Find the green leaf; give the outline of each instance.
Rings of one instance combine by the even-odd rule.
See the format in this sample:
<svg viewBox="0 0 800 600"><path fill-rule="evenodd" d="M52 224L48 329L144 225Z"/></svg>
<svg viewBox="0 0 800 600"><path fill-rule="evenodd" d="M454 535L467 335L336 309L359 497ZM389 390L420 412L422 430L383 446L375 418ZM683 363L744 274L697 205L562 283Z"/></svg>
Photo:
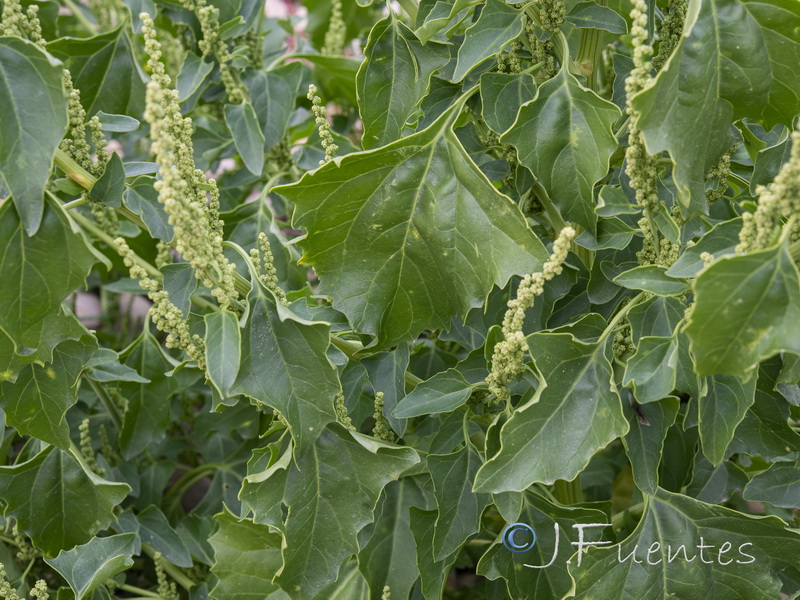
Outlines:
<svg viewBox="0 0 800 600"><path fill-rule="evenodd" d="M160 509L154 505L150 505L136 516L139 524L139 534L143 542L151 545L154 549L162 554L164 558L179 567L190 568L194 565L188 550L178 534L172 527Z"/></svg>
<svg viewBox="0 0 800 600"><path fill-rule="evenodd" d="M64 577L73 591L77 600L81 600L90 595L93 590L104 583L118 573L125 571L133 565L134 544L135 534L127 533L102 538L94 537L87 543L67 551L61 551L56 558L44 560L48 564Z"/></svg>
<svg viewBox="0 0 800 600"><path fill-rule="evenodd" d="M472 6L480 3L480 0L437 0L434 5L424 16L424 21L420 23L420 19L418 19L415 33L422 43L425 44L435 36L439 39L443 30L449 26L458 24L466 14L466 10ZM422 17L423 6L420 6L420 17Z"/></svg>
<svg viewBox="0 0 800 600"><path fill-rule="evenodd" d="M256 113L259 117L265 141L264 152L268 151L278 144L284 138L299 90L304 71L301 63L295 62L267 72L261 71L249 71L245 73L244 81L247 87Z"/></svg>
<svg viewBox="0 0 800 600"><path fill-rule="evenodd" d="M303 451L310 447L328 423L337 421L332 401L340 389L337 373L326 354L330 341L330 326L326 323L305 321L277 302L271 292L256 282L248 297L249 313L242 333L240 369L231 393L244 394L281 412L288 423L299 450Z"/></svg>
<svg viewBox="0 0 800 600"><path fill-rule="evenodd" d="M664 398L672 392L675 387L678 355L678 346L677 339L674 335L670 337L645 336L639 340L636 352L626 363L623 385L627 387L633 387L636 400L642 404L656 402Z"/></svg>
<svg viewBox="0 0 800 600"><path fill-rule="evenodd" d="M230 512L227 507L223 507L223 511L214 517L219 526L218 530L208 539L214 550L215 561L211 569L217 581L210 593L210 597L219 600L228 600L232 598L282 600L289 598L272 580L275 574L281 567L281 536L263 525L258 525L247 519L239 519Z"/></svg>
<svg viewBox="0 0 800 600"><path fill-rule="evenodd" d="M771 600L780 596L781 582L777 572L790 565L800 550L800 536L787 530L784 523L776 517L751 517L726 508L709 505L681 495L659 490L656 495L648 498L645 513L633 533L619 545L606 549L590 550L578 566L574 560L569 570L575 582L576 600L615 600L621 598L724 598L728 600Z"/></svg>
<svg viewBox="0 0 800 600"><path fill-rule="evenodd" d="M92 356L84 367L88 376L92 379L99 382L122 381L126 381L144 383L149 383L149 380L141 376L133 369L120 363L118 354L113 350L106 348L99 348Z"/></svg>
<svg viewBox="0 0 800 600"><path fill-rule="evenodd" d="M666 272L668 276L679 278L687 278L694 277L705 268L705 262L700 255L706 252L716 259L722 256L733 254L739 242L739 232L743 226L740 218L736 218L715 225L713 229L704 234L696 244L686 249L679 258Z"/></svg>
<svg viewBox="0 0 800 600"><path fill-rule="evenodd" d="M224 310L206 314L204 318L205 326L205 339L207 370L208 377L223 397L229 396L239 371L241 356L241 336L237 316L229 311Z"/></svg>
<svg viewBox="0 0 800 600"><path fill-rule="evenodd" d="M407 344L401 344L397 349L386 352L380 352L362 360L361 363L367 371L369 379L375 393L384 392L384 402L383 411L393 431L399 436L405 435L407 422L394 416L393 411L397 404L405 395L406 388L405 378L409 363L409 348Z"/></svg>
<svg viewBox="0 0 800 600"><path fill-rule="evenodd" d="M0 270L3 274L3 284L0 288L0 328L14 341L17 354L29 355L35 350L28 346L30 331L35 331L37 342L41 330L38 326L48 315L57 311L65 298L82 284L96 258L86 244L82 236L74 231L72 224L59 206L47 200L38 233L35 237L28 237L13 204L6 202L0 207L0 239L5 240L0 249ZM54 251L58 251L58 260L54 260Z"/></svg>
<svg viewBox="0 0 800 600"><path fill-rule="evenodd" d="M436 561L442 561L459 550L468 538L480 530L480 519L485 507L491 503L491 497L487 494L474 493L472 489L475 475L482 463L480 457L472 445L446 455L430 455L426 461L433 483L438 513L433 541L433 556Z"/></svg>
<svg viewBox="0 0 800 600"><path fill-rule="evenodd" d="M483 73L480 78L480 87L482 115L490 129L496 133L501 134L508 130L515 122L521 106L534 99L537 94L537 88L534 77L528 74L520 73L495 73Z"/></svg>
<svg viewBox="0 0 800 600"><path fill-rule="evenodd" d="M522 491L535 482L550 484L559 479L570 481L584 468L593 454L616 438L626 434L629 426L622 412L619 395L612 380L611 349L606 340L600 343L585 343L566 333L536 333L527 337L529 349L542 378L534 397L515 411L500 432L501 449L481 468L476 477L475 490L485 492Z"/></svg>
<svg viewBox="0 0 800 600"><path fill-rule="evenodd" d="M689 291L690 287L687 283L666 274L666 268L658 265L642 265L626 271L615 277L613 281L623 287L635 290L643 290L659 296L678 296Z"/></svg>
<svg viewBox="0 0 800 600"><path fill-rule="evenodd" d="M501 0L488 0L484 6L477 21L466 30L464 41L459 49L455 71L451 79L454 82L461 82L469 72L483 62L499 52L509 43L519 36L524 28L524 12L513 7Z"/></svg>
<svg viewBox="0 0 800 600"><path fill-rule="evenodd" d="M698 276L694 283L695 303L685 330L690 339L697 371L700 375L727 374L748 377L761 361L783 350L800 354L800 286L797 270L785 244L773 248L747 254L720 258Z"/></svg>
<svg viewBox="0 0 800 600"><path fill-rule="evenodd" d="M194 270L190 264L186 263L175 263L162 266L160 270L163 275L163 288L169 295L169 299L174 305L180 309L185 319L189 317L191 305L191 298L197 287L197 282Z"/></svg>
<svg viewBox="0 0 800 600"><path fill-rule="evenodd" d="M141 71L134 57L126 32L126 24L122 24L114 30L88 38L64 37L47 44L47 51L63 61L71 73L74 87L80 91L81 103L90 117L99 111L111 114L128 115L137 117L143 113L145 90Z"/></svg>
<svg viewBox="0 0 800 600"><path fill-rule="evenodd" d="M440 372L418 385L398 403L393 412L397 418L410 418L430 414L451 412L466 403L478 382L468 381L462 373L463 365L457 366ZM477 361L484 362L482 356L477 355Z"/></svg>
<svg viewBox="0 0 800 600"><path fill-rule="evenodd" d="M768 469L754 476L746 486L743 493L744 498L749 501L765 502L777 506L788 508L800 508L800 479L797 474L800 470L800 461L796 460L792 462L780 462L772 464Z"/></svg>
<svg viewBox="0 0 800 600"><path fill-rule="evenodd" d="M523 106L513 127L501 137L501 142L511 144L517 149L520 162L532 172L567 219L577 222L594 234L597 220L592 192L594 186L608 171L610 158L618 147L611 127L621 114L618 108L583 86L565 69L561 69L557 75L540 86L537 98Z"/></svg>
<svg viewBox="0 0 800 600"><path fill-rule="evenodd" d="M266 473L285 474L284 504L288 507L284 533L283 568L275 580L294 600L310 600L336 577L346 558L358 552L357 533L373 519L373 511L384 486L420 460L413 449L394 446L357 433L351 433L336 425L325 429L313 445L297 453L288 468ZM245 478L245 487L264 480L259 474Z"/></svg>
<svg viewBox="0 0 800 600"><path fill-rule="evenodd" d="M123 198L125 206L141 217L151 235L164 242L168 243L173 240L174 234L167 215L163 207L158 200L158 193L153 187L156 179L152 177L139 177L129 186L125 190Z"/></svg>
<svg viewBox="0 0 800 600"><path fill-rule="evenodd" d="M574 551L572 544L578 539L577 531L573 526L577 524L593 524L605 522L607 518L603 512L594 508L574 506L563 506L549 502L537 494L527 493L524 497L524 503L518 521L531 526L536 533L536 543L527 553L513 553L504 546L500 537L496 539L480 559L476 572L490 580L504 579L509 598L516 600L538 600L542 598L563 598L572 586L567 569L566 560L552 557L569 557ZM523 534L518 534L520 542ZM556 539L556 526L559 530ZM539 568L549 564L547 568Z"/></svg>
<svg viewBox="0 0 800 600"><path fill-rule="evenodd" d="M410 515L410 524L416 547L416 558L420 575L422 594L426 600L440 600L443 596L444 588L453 565L457 557L456 552L440 561L435 560L433 554L433 539L435 531L435 524L438 517L438 511L434 510L426 511L416 507L411 507L409 511Z"/></svg>
<svg viewBox="0 0 800 600"><path fill-rule="evenodd" d="M256 176L260 176L263 170L265 138L262 132L252 104L248 102L240 104L226 104L224 108L225 122L231 132L235 146L248 170Z"/></svg>
<svg viewBox="0 0 800 600"><path fill-rule="evenodd" d="M117 132L129 132L134 131L139 128L140 122L136 119L129 116L117 114L111 114L100 111L96 115L100 123L100 128L102 131Z"/></svg>
<svg viewBox="0 0 800 600"><path fill-rule="evenodd" d="M734 436L735 430L744 418L747 411L754 402L757 377L752 377L744 384L734 375L712 375L706 379L707 391L698 401L698 427L703 453L715 467L726 457L726 451Z"/></svg>
<svg viewBox="0 0 800 600"><path fill-rule="evenodd" d="M67 127L67 100L64 95L62 81L62 69L59 63L33 43L14 37L0 37L0 99L2 99L3 111L0 121L0 176L13 197L15 205L22 219L25 233L30 236L38 232L44 213L44 188L50 174L55 153ZM2 239L8 239L9 232L3 232Z"/></svg>
<svg viewBox="0 0 800 600"><path fill-rule="evenodd" d="M120 392L127 401L119 438L120 447L124 458L129 459L140 454L150 445L162 439L170 423L171 407L170 398L177 390L178 385L175 379L165 375L173 366L152 334L146 328L135 342L120 354L125 365L133 369L149 381L148 383L136 382L120 382L119 387Z"/></svg>
<svg viewBox="0 0 800 600"><path fill-rule="evenodd" d="M729 127L733 121L744 117L763 118L769 128L779 122L789 125L796 113L799 101L800 74L792 67L800 57L800 42L794 32L800 25L800 5L790 0L696 0L689 10L683 36L667 64L659 73L654 85L634 98L634 108L642 114L638 123L644 135L648 151L652 154L667 150L674 162L673 176L686 216L691 216L706 209L705 176L730 146ZM679 97L682 110L671 110Z"/></svg>
<svg viewBox="0 0 800 600"><path fill-rule="evenodd" d="M207 62L202 58L191 52L187 52L185 56L179 72L177 76L176 85L179 95L179 101L184 102L197 92L206 81L209 75L213 71L214 65L213 61Z"/></svg>
<svg viewBox="0 0 800 600"><path fill-rule="evenodd" d="M391 482L385 487L383 496L375 512L375 522L361 531L364 533L370 530L369 538L358 554L359 570L368 584L372 597L377 597L387 584L390 588L392 594L402 598L407 598L419 575L415 554L416 546L410 526L410 517L409 510L412 505L425 507L428 503L417 479L405 477L397 481Z"/></svg>
<svg viewBox="0 0 800 600"><path fill-rule="evenodd" d="M664 443L668 430L675 422L680 405L678 398L669 397L635 409L631 402L623 402L623 408L629 424L629 432L624 438L626 453L630 461L634 482L641 491L648 494L655 494L658 486L658 474L663 452Z"/></svg>
<svg viewBox="0 0 800 600"><path fill-rule="evenodd" d="M631 334L633 343L638 346L642 337L646 336L669 337L673 335L684 316L685 309L683 303L677 298L666 296L656 296L632 308L628 314L628 321L631 326Z"/></svg>
<svg viewBox="0 0 800 600"><path fill-rule="evenodd" d="M69 340L58 345L53 353L53 361L47 365L30 364L20 371L14 383L8 382L0 383L0 408L6 413L8 424L12 426L22 435L30 435L66 450L70 444L70 429L66 419L66 413L77 401L78 382L85 362L91 352L89 345L82 342Z"/></svg>
<svg viewBox="0 0 800 600"><path fill-rule="evenodd" d="M113 518L113 508L122 501L131 489L127 484L114 483L98 477L72 456L50 445L28 461L11 466L0 466L0 495L5 503L4 516L16 518L20 528L46 556L53 556L60 551L88 542L97 531L107 526Z"/></svg>
<svg viewBox="0 0 800 600"><path fill-rule="evenodd" d="M112 153L102 175L92 187L88 195L92 201L104 204L108 206L118 208L121 206L123 193L125 189L125 179L126 175L121 158L118 154Z"/></svg>
<svg viewBox="0 0 800 600"><path fill-rule="evenodd" d="M566 17L567 21L577 28L591 28L604 30L611 33L620 34L627 33L627 24L624 18L613 9L591 1L577 2Z"/></svg>
<svg viewBox="0 0 800 600"><path fill-rule="evenodd" d="M352 106L357 106L356 80L357 74L360 67L361 61L355 58L339 56L326 56L318 54L299 54L294 56L311 62L314 66L314 81L318 83L323 95L327 101L342 99Z"/></svg>
<svg viewBox="0 0 800 600"><path fill-rule="evenodd" d="M620 250L628 247L636 231L621 219L613 217L599 219L595 237L588 231L583 231L576 240L576 243L590 250L595 251L605 249L615 249Z"/></svg>
<svg viewBox="0 0 800 600"><path fill-rule="evenodd" d="M313 266L321 279L320 293L333 296L333 306L345 314L356 330L377 335L379 348L415 338L421 330L449 327L451 314L463 315L484 300L493 284L503 286L512 274L538 271L546 258L546 251L526 224L521 212L508 198L498 193L468 156L450 127L452 109L428 129L376 150L348 155L304 176L300 182L274 190L295 203L294 225L307 230L307 236L299 243L304 251L303 262ZM352 252L359 260L349 260Z"/></svg>
<svg viewBox="0 0 800 600"><path fill-rule="evenodd" d="M372 29L364 53L366 57L359 70L356 81L360 112L364 127L362 144L365 149L376 148L401 138L407 122L429 90L431 75L447 63L449 57L444 47L438 44L423 45L410 30L392 14L378 22Z"/></svg>

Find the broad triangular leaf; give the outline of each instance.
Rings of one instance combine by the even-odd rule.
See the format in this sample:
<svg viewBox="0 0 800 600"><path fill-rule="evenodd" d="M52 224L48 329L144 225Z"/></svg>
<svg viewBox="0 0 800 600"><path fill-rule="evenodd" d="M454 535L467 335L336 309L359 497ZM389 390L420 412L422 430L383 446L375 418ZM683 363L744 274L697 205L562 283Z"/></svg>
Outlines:
<svg viewBox="0 0 800 600"><path fill-rule="evenodd" d="M597 219L592 192L594 186L608 171L610 158L618 147L611 127L621 114L618 108L583 86L565 69L561 69L557 75L540 86L537 98L523 106L513 127L500 138L502 142L512 144L517 150L520 162L532 172L567 219L575 221L594 233Z"/></svg>
<svg viewBox="0 0 800 600"><path fill-rule="evenodd" d="M0 497L5 502L4 517L15 517L20 527L47 556L54 556L60 551L88 542L95 532L109 524L113 517L113 508L122 501L131 489L127 484L115 483L100 478L75 459L72 455L50 446L26 462L11 466L0 466Z"/></svg>
<svg viewBox="0 0 800 600"><path fill-rule="evenodd" d="M62 82L62 69L57 61L33 43L14 37L0 37L0 98L4 111L0 124L0 175L10 191L23 222L26 235L33 235L38 231L44 211L44 187L50 175L54 155L67 127L67 100L64 96Z"/></svg>
<svg viewBox="0 0 800 600"><path fill-rule="evenodd" d="M402 472L420 460L411 448L403 448L381 442L360 434L352 433L335 424L326 429L317 439L314 445L295 455L295 460L285 469L268 469L262 474L249 475L245 485L266 482L266 488L283 487L283 502L288 508L284 529L285 544L283 552L284 565L276 580L295 600L310 600L337 576L340 567L348 557L358 552L357 533L372 520L374 509L384 485L400 477ZM257 503L257 499L250 498L250 505ZM277 476L276 484L269 480Z"/></svg>
<svg viewBox="0 0 800 600"><path fill-rule="evenodd" d="M126 570L133 565L135 533L126 533L102 538L94 537L87 543L67 551L60 552L57 557L44 560L66 579L74 593L77 600L81 600L90 594L97 586L101 585L116 574Z"/></svg>
<svg viewBox="0 0 800 600"><path fill-rule="evenodd" d="M0 328L15 342L17 354L30 355L34 350L30 345L39 341L41 330L39 326L48 315L57 311L67 295L81 285L96 259L81 235L73 231L71 224L61 208L48 200L45 205L38 234L28 238L14 205L6 201L0 208L0 265L3 275L3 282L0 286Z"/></svg>
<svg viewBox="0 0 800 600"><path fill-rule="evenodd" d="M796 566L796 558L800 552L800 535L788 531L782 521L775 517L750 517L726 508L709 505L681 495L659 490L656 495L648 499L645 512L635 531L618 546L607 549L589 549L579 567L574 560L569 572L575 580L575 600L617 600L621 598L679 598L683 600L772 600L780 596L781 582L777 572L788 566Z"/></svg>
<svg viewBox="0 0 800 600"><path fill-rule="evenodd" d="M800 76L794 66L800 58L800 44L796 31L800 24L800 5L792 0L692 0L683 36L667 64L660 72L653 86L634 98L634 106L642 115L638 122L651 154L667 150L675 163L673 174L681 202L691 216L706 208L705 176L730 146L729 128L732 122L743 117L764 118L769 129L778 122L790 124L797 111L800 94Z"/></svg>
<svg viewBox="0 0 800 600"><path fill-rule="evenodd" d="M326 354L330 341L330 324L306 321L297 316L276 300L272 293L256 282L248 298L249 314L242 333L241 348L241 363L236 381L231 390L232 394L244 394L281 412L288 423L299 450L304 450L310 447L328 423L336 422L333 401L340 388L336 370Z"/></svg>
<svg viewBox="0 0 800 600"><path fill-rule="evenodd" d="M527 337L529 349L542 378L539 388L531 400L516 410L500 432L501 449L478 471L474 489L485 492L522 491L535 482L552 483L559 479L572 480L584 468L593 454L629 429L622 411L619 394L612 380L611 349L606 340L600 343L584 343L567 333L537 333Z"/></svg>
<svg viewBox="0 0 800 600"><path fill-rule="evenodd" d="M713 375L706 379L706 393L698 400L698 427L703 453L715 467L725 458L727 448L734 436L736 429L755 399L757 376L743 383L733 375Z"/></svg>
<svg viewBox="0 0 800 600"><path fill-rule="evenodd" d="M720 258L700 274L694 283L695 303L685 331L690 338L697 371L700 375L725 374L748 377L761 361L784 349L800 354L800 283L797 269L786 246L781 244L773 248L748 254Z"/></svg>
<svg viewBox="0 0 800 600"><path fill-rule="evenodd" d="M357 330L378 336L378 345L384 348L416 337L421 330L449 327L451 315L462 315L483 301L493 285L504 285L512 274L535 272L546 259L544 247L527 226L520 210L506 197L498 193L471 160L451 129L452 109L425 130L373 151L350 154L306 175L297 183L275 189L296 205L294 224L308 232L300 243L304 251L303 262L313 266L321 279L320 293L332 295L334 307L343 312Z"/></svg>
<svg viewBox="0 0 800 600"><path fill-rule="evenodd" d="M400 138L407 121L412 115L429 89L431 74L447 63L449 56L442 45L432 43L423 46L412 32L392 14L373 26L365 51L365 59L359 70L356 83L361 117L364 124L363 147L369 149L385 145Z"/></svg>

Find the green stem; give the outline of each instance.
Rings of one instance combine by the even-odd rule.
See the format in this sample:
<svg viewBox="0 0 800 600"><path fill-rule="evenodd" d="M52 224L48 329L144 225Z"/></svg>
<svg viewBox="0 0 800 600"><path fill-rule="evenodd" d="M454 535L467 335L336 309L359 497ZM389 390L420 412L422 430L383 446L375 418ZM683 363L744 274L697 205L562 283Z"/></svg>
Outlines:
<svg viewBox="0 0 800 600"><path fill-rule="evenodd" d="M608 338L611 333L615 331L620 322L625 318L631 309L646 299L646 292L641 292L636 296L617 313L608 324L606 328L598 340L598 345L602 344Z"/></svg>
<svg viewBox="0 0 800 600"><path fill-rule="evenodd" d="M84 376L84 380L87 381L92 389L98 397L107 413L118 430L121 430L122 424L122 417L120 414L118 409L113 400L108 394L105 389L96 382L87 376Z"/></svg>
<svg viewBox="0 0 800 600"><path fill-rule="evenodd" d="M62 206L65 210L69 210L80 206L85 205L89 202L87 198L82 197L71 202L66 203Z"/></svg>
<svg viewBox="0 0 800 600"><path fill-rule="evenodd" d="M539 182L535 182L532 187L533 192L537 197L544 208L551 226L556 232L560 231L568 225L561 215L558 209L553 203L544 187Z"/></svg>
<svg viewBox="0 0 800 600"><path fill-rule="evenodd" d="M128 592L138 594L140 597L156 599L160 599L162 598L159 594L134 586L126 584L115 583L114 584L117 589Z"/></svg>
<svg viewBox="0 0 800 600"><path fill-rule="evenodd" d="M655 248L656 257L660 255L660 247L659 232L656 226L653 214L652 208L648 206L645 208L645 212L648 222L648 226L651 232Z"/></svg>
<svg viewBox="0 0 800 600"><path fill-rule="evenodd" d="M168 561L163 559L162 564L165 572L183 588L188 591L196 585L194 581L190 578L180 569ZM149 543L142 543L142 550L153 560L157 552Z"/></svg>
<svg viewBox="0 0 800 600"><path fill-rule="evenodd" d="M601 76L603 75L602 62L602 41L604 33L600 30L592 28L582 29L580 43L575 62L580 73L586 77L587 88L599 93L601 85ZM602 5L606 5L608 0L600 0L598 3Z"/></svg>
<svg viewBox="0 0 800 600"><path fill-rule="evenodd" d="M627 513L635 518L641 518L644 512L646 505L645 501L629 507L623 511L612 516L611 521L612 526L616 531L622 528L624 524Z"/></svg>
<svg viewBox="0 0 800 600"><path fill-rule="evenodd" d="M580 474L573 481L557 480L554 485L554 494L559 503L566 505L572 505L580 503L584 501L584 497L580 480Z"/></svg>

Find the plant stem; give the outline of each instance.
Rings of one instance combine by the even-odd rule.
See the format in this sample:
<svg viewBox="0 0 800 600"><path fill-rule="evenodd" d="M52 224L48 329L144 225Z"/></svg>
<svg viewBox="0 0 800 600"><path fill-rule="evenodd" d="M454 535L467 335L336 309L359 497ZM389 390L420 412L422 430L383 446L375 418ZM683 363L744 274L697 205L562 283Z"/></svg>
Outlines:
<svg viewBox="0 0 800 600"><path fill-rule="evenodd" d="M115 587L123 591L138 594L140 597L156 599L160 599L162 598L159 594L134 586L126 584L115 583Z"/></svg>
<svg viewBox="0 0 800 600"><path fill-rule="evenodd" d="M183 571L168 561L166 559L161 563L166 573L170 575L181 587L188 591L196 585ZM142 543L142 550L152 559L154 559L156 551L149 543Z"/></svg>
<svg viewBox="0 0 800 600"><path fill-rule="evenodd" d="M71 202L66 203L62 206L65 210L69 210L80 206L88 204L88 199L82 197Z"/></svg>
<svg viewBox="0 0 800 600"><path fill-rule="evenodd" d="M641 292L636 296L617 313L608 324L606 328L598 340L598 345L605 341L611 333L615 331L618 325L627 315L630 310L646 298L646 292Z"/></svg>
<svg viewBox="0 0 800 600"><path fill-rule="evenodd" d="M87 376L84 376L84 380L88 382L90 386L100 400L112 421L119 431L121 430L122 424L122 417L120 414L118 409L113 400L103 388L96 382Z"/></svg>
<svg viewBox="0 0 800 600"><path fill-rule="evenodd" d="M539 182L535 182L532 186L532 190L542 205L548 217L551 227L557 232L561 231L561 230L568 225L561 215L558 209L553 203L544 187Z"/></svg>
<svg viewBox="0 0 800 600"><path fill-rule="evenodd" d="M556 498L561 504L568 505L578 504L584 501L584 497L580 480L580 474L573 481L557 480L554 485L554 494Z"/></svg>
<svg viewBox="0 0 800 600"><path fill-rule="evenodd" d="M616 530L621 529L624 524L626 514L629 514L635 518L639 518L643 515L646 504L645 501L631 506L622 511L612 516L611 521L612 527Z"/></svg>

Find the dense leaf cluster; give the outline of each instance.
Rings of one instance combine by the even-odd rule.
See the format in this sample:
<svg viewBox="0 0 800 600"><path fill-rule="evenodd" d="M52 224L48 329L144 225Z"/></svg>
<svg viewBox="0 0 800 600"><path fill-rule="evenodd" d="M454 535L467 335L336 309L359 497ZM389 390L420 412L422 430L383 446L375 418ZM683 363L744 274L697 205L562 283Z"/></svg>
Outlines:
<svg viewBox="0 0 800 600"><path fill-rule="evenodd" d="M278 18L258 0L1 0L0 39L0 598L257 600L552 600L683 599L765 600L800 597L800 136L800 3L796 0L343 0L276 3L290 14ZM526 536L505 531L514 522L534 529L537 543L525 552L512 552Z"/></svg>

